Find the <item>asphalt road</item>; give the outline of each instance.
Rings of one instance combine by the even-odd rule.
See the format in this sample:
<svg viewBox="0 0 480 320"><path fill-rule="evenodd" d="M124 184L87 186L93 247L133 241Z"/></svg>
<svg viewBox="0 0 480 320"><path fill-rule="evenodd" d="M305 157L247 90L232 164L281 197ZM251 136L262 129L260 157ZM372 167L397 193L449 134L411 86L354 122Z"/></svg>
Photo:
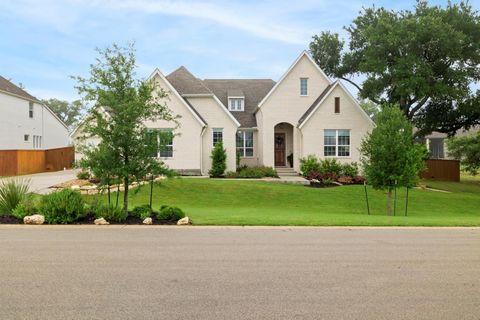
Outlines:
<svg viewBox="0 0 480 320"><path fill-rule="evenodd" d="M331 319L480 319L480 229L396 229L300 228L296 229L172 227L70 226L61 227L35 226L0 226L0 319Z"/></svg>

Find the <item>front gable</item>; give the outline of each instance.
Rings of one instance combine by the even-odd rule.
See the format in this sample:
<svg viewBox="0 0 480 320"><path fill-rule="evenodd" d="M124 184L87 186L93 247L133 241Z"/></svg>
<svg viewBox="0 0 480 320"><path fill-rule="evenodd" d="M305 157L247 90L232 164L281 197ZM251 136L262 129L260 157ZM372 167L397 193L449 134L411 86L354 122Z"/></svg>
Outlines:
<svg viewBox="0 0 480 320"><path fill-rule="evenodd" d="M283 114L282 121L297 122L303 113L308 109L318 96L325 88L331 84L331 81L312 59L305 50L295 61L292 65L260 103L258 107L262 112L265 117L272 117L276 118ZM307 95L301 95L300 87L301 79L307 79Z"/></svg>

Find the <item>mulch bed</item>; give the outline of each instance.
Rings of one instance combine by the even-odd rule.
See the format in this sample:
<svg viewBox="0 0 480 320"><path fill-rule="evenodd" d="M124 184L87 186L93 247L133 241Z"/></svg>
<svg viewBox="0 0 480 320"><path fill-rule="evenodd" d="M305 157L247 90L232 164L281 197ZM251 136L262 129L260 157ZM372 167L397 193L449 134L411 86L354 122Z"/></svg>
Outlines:
<svg viewBox="0 0 480 320"><path fill-rule="evenodd" d="M132 216L128 216L124 222L111 222L109 221L111 225L143 225L143 220L137 217ZM0 224L23 224L23 220L10 216L0 216ZM92 216L89 216L78 220L70 225L94 225L94 221L96 218ZM152 225L176 225L176 221L160 220L159 221L156 217L152 217Z"/></svg>

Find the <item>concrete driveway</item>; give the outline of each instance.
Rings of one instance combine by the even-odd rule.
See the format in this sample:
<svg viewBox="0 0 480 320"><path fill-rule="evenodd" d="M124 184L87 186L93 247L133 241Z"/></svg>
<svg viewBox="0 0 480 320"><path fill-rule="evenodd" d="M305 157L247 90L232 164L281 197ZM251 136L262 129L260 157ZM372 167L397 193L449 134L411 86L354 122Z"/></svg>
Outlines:
<svg viewBox="0 0 480 320"><path fill-rule="evenodd" d="M331 319L480 319L480 229L465 229L325 228L248 228L116 226L0 226L0 314L3 319Z"/></svg>
<svg viewBox="0 0 480 320"><path fill-rule="evenodd" d="M72 169L68 170L52 172L49 172L34 174L18 176L14 177L2 178L0 179L26 179L30 180L31 184L31 191L40 194L44 194L48 193L53 190L48 187L64 182L71 180L76 179L76 175L79 171L79 169Z"/></svg>

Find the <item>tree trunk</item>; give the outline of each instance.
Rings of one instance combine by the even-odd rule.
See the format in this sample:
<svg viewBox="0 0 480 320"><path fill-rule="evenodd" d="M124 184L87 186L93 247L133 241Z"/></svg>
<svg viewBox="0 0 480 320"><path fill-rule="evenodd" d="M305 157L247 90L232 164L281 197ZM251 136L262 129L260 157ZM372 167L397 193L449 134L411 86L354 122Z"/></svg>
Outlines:
<svg viewBox="0 0 480 320"><path fill-rule="evenodd" d="M388 210L387 213L388 211L388 216L391 216L392 214L392 190L390 187L388 190L388 199L387 206Z"/></svg>
<svg viewBox="0 0 480 320"><path fill-rule="evenodd" d="M123 208L126 213L128 213L128 197L129 185L129 181L128 176L124 178L124 204Z"/></svg>

